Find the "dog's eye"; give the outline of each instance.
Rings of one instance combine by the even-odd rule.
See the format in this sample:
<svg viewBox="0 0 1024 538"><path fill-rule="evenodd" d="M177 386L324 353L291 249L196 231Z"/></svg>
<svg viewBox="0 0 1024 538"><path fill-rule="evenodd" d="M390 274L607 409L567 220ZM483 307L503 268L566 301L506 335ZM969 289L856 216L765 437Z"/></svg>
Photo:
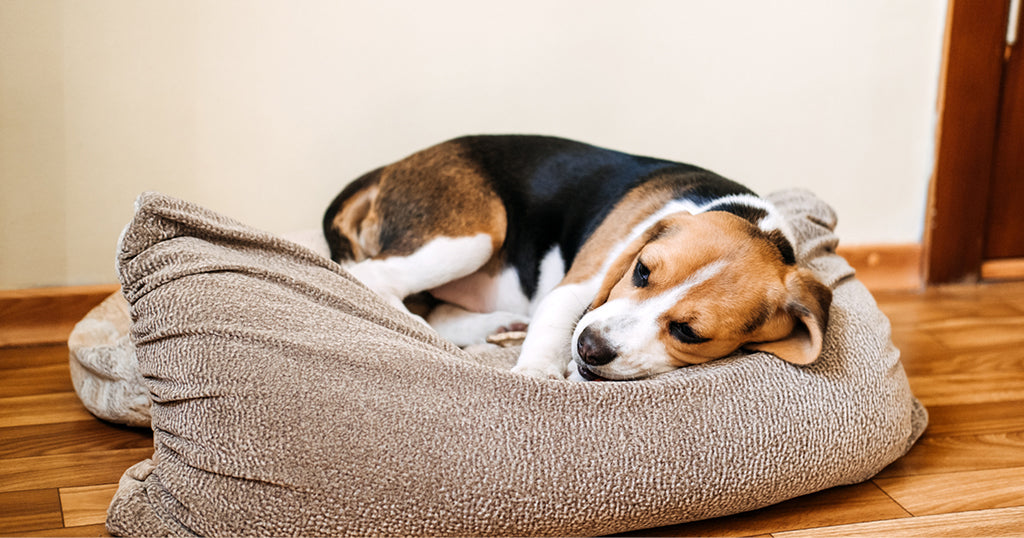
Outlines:
<svg viewBox="0 0 1024 538"><path fill-rule="evenodd" d="M702 337L687 323L683 322L671 322L669 325L669 330L673 337L682 342L688 344L697 344L709 341L711 339Z"/></svg>
<svg viewBox="0 0 1024 538"><path fill-rule="evenodd" d="M636 287L642 288L647 286L650 274L650 269L638 260L635 267L632 277L632 284Z"/></svg>

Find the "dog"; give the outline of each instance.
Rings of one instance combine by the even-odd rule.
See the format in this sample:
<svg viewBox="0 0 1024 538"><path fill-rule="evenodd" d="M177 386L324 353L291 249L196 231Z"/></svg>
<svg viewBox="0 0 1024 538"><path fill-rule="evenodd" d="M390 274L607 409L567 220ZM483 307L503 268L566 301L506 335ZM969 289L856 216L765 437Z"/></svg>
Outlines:
<svg viewBox="0 0 1024 538"><path fill-rule="evenodd" d="M550 379L623 380L638 379L732 355L738 350L762 351L802 366L819 358L833 294L808 269L797 266L792 234L779 210L744 186L693 165L624 153L565 139L530 135L484 135L455 138L368 173L346 186L327 208L322 225L333 258L364 284L402 310L406 298L425 291L440 303L424 321L460 346L477 343L508 326L530 323L514 372Z"/></svg>

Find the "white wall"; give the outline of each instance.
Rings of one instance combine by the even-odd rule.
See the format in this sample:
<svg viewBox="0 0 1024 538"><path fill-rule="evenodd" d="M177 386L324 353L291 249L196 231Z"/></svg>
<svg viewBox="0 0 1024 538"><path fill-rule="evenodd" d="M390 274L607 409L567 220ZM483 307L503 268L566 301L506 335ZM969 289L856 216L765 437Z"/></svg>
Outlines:
<svg viewBox="0 0 1024 538"><path fill-rule="evenodd" d="M462 134L516 132L564 135L608 147L700 164L764 192L800 185L815 191L838 209L845 243L917 242L921 236L927 184L933 163L934 114L945 7L943 0L786 1L654 0L624 2L533 0L482 2L478 0L384 1L118 1L4 0L0 10L0 288L113 282L113 248L138 192L154 189L192 200L261 228L280 232L317 226L326 204L345 183L365 171L436 142Z"/></svg>

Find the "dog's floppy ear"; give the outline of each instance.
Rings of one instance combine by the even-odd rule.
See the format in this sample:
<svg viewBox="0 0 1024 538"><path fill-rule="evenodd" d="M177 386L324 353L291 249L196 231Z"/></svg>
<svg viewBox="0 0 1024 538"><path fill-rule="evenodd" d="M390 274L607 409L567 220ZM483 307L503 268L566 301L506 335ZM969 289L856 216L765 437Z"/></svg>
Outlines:
<svg viewBox="0 0 1024 538"><path fill-rule="evenodd" d="M793 317L793 330L789 335L777 341L746 344L745 348L752 351L761 351L770 353L790 363L804 365L814 362L821 354L824 336L829 317L829 310L832 299L832 293L830 289L815 278L809 270L801 268L792 271L786 276L787 300L783 308L785 313Z"/></svg>
<svg viewBox="0 0 1024 538"><path fill-rule="evenodd" d="M650 227L627 245L611 264L604 276L601 286L591 304L590 309L599 307L607 301L611 291L633 266L633 261L645 245L655 238L664 233L668 225L667 219L663 219Z"/></svg>

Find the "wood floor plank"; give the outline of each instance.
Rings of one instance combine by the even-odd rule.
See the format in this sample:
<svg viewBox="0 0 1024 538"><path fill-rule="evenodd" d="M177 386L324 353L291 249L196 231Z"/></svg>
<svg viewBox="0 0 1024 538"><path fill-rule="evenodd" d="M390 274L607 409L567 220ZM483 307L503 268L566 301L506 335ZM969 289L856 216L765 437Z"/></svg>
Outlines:
<svg viewBox="0 0 1024 538"><path fill-rule="evenodd" d="M907 366L910 361L924 362L933 357L940 357L949 356L952 352L949 348L945 347L930 335L913 329L903 329L895 328L892 333L892 340L895 346L900 350L902 363Z"/></svg>
<svg viewBox="0 0 1024 538"><path fill-rule="evenodd" d="M928 296L938 298L952 298L982 301L996 299L1003 301L1011 301L1015 299L1024 300L1024 281L1016 281L1018 282L982 283L975 285L955 285L934 287L928 290Z"/></svg>
<svg viewBox="0 0 1024 538"><path fill-rule="evenodd" d="M63 526L58 489L39 489L35 490L4 492L0 494L0 533L10 533L19 534L23 531Z"/></svg>
<svg viewBox="0 0 1024 538"><path fill-rule="evenodd" d="M57 344L15 347L0 347L0 371L29 367L59 364L68 364L69 356L69 351L66 343Z"/></svg>
<svg viewBox="0 0 1024 538"><path fill-rule="evenodd" d="M103 485L66 488L60 488L60 500L65 526L85 526L105 523L107 510L118 487L117 483Z"/></svg>
<svg viewBox="0 0 1024 538"><path fill-rule="evenodd" d="M861 521L872 518L892 518L909 517L908 513L871 482L835 488L798 498L765 508L732 516L621 534L627 536L750 536L788 530L827 526Z"/></svg>
<svg viewBox="0 0 1024 538"><path fill-rule="evenodd" d="M148 429L134 428L107 423L93 418L88 420L61 423L0 428L0 460L4 459L134 448L152 447L152 431Z"/></svg>
<svg viewBox="0 0 1024 538"><path fill-rule="evenodd" d="M68 365L64 363L5 370L4 381L0 386L0 398L35 395L62 392L71 392L75 390L71 379Z"/></svg>
<svg viewBox="0 0 1024 538"><path fill-rule="evenodd" d="M926 435L921 438L909 453L887 467L876 476L883 478L932 475L981 470L997 470L1020 466L1024 466L1024 433L1020 432L1013 433L954 436L936 436Z"/></svg>
<svg viewBox="0 0 1024 538"><path fill-rule="evenodd" d="M1000 401L998 402L950 406L933 406L928 409L929 416L928 431L929 435L976 435L1024 432L1024 401Z"/></svg>
<svg viewBox="0 0 1024 538"><path fill-rule="evenodd" d="M85 486L116 483L127 468L144 459L151 457L153 453L152 448L129 449L23 458L5 459L0 467L0 492L18 491L30 488L53 488Z"/></svg>
<svg viewBox="0 0 1024 538"><path fill-rule="evenodd" d="M875 479L875 483L893 499L915 516L1011 507L1024 507L1024 467L1008 469L997 469L905 477ZM1024 524L1019 530L1024 532Z"/></svg>
<svg viewBox="0 0 1024 538"><path fill-rule="evenodd" d="M85 408L74 392L62 392L38 395L4 398L0 398L0 428L30 425L48 424L95 419Z"/></svg>
<svg viewBox="0 0 1024 538"><path fill-rule="evenodd" d="M1024 314L1024 294L1010 297L1004 297L1003 300L1005 303L1011 305L1023 314Z"/></svg>
<svg viewBox="0 0 1024 538"><path fill-rule="evenodd" d="M29 537L52 537L75 538L80 537L84 538L95 537L108 537L112 536L106 531L105 524L94 524L85 526L53 528L23 532L9 535L0 532L0 537L6 536Z"/></svg>
<svg viewBox="0 0 1024 538"><path fill-rule="evenodd" d="M961 351L955 351L945 347L927 351L919 349L904 352L901 358L908 375L913 376L962 374L971 373L998 373L1017 374L1024 373L1024 346L1013 345L991 347L984 349L973 349Z"/></svg>
<svg viewBox="0 0 1024 538"><path fill-rule="evenodd" d="M879 306L895 328L911 328L918 329L933 326L941 326L949 320L1007 318L1020 317L1021 311L997 298L988 297L980 298L935 298L928 300L914 295L886 301L880 298Z"/></svg>
<svg viewBox="0 0 1024 538"><path fill-rule="evenodd" d="M907 454L879 473L880 478L992 469L1024 467L1024 401L1002 401L989 403L949 406L936 406L929 408L929 425L924 435Z"/></svg>
<svg viewBox="0 0 1024 538"><path fill-rule="evenodd" d="M944 345L953 349L961 349L982 348L998 346L1018 345L1024 343L1024 316L1017 315L1008 317L979 317L951 318L946 320L920 325L919 330L931 335Z"/></svg>
<svg viewBox="0 0 1024 538"><path fill-rule="evenodd" d="M909 376L910 387L915 395L926 407L937 406L963 405L1024 400L1024 373L989 372L957 374Z"/></svg>
<svg viewBox="0 0 1024 538"><path fill-rule="evenodd" d="M890 520L873 521L832 527L773 533L774 538L810 538L863 537L912 538L927 537L941 538L946 537L974 537L1005 538L1020 537L1024 515L1024 508L1016 508L997 509Z"/></svg>

